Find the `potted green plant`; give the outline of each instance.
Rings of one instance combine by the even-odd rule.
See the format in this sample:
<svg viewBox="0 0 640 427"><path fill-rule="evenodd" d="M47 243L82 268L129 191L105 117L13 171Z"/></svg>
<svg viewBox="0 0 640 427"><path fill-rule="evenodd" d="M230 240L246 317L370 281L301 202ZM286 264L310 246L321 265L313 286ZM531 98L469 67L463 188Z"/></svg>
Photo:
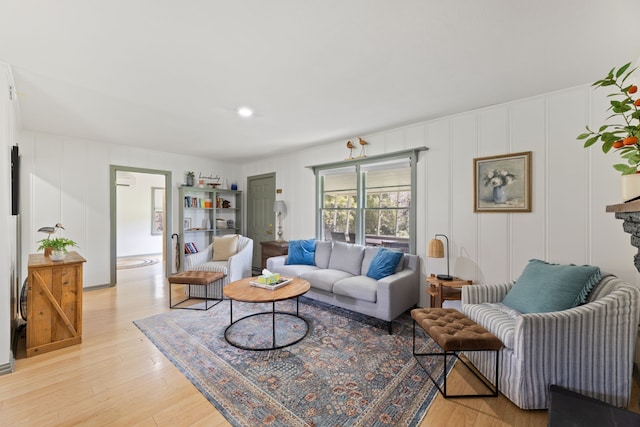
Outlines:
<svg viewBox="0 0 640 427"><path fill-rule="evenodd" d="M588 148L600 140L602 144L602 149L605 154L613 150L626 162L613 165L614 169L622 173L622 195L625 202L632 200L640 196L640 177L638 168L640 164L640 98L637 98L638 87L634 84L630 84L626 82L636 68L629 70L631 63L627 63L618 69L612 68L604 79L593 82L592 87L612 87L616 89L609 94L611 115L607 118L608 122L600 127L595 131L586 126L587 132L579 135L577 140L586 140L583 147Z"/></svg>
<svg viewBox="0 0 640 427"><path fill-rule="evenodd" d="M49 238L38 241L39 245L38 250L45 250L45 256L49 256L53 261L59 261L64 259L67 253L67 248L73 246L77 246L76 242L70 239L62 237L56 238Z"/></svg>
<svg viewBox="0 0 640 427"><path fill-rule="evenodd" d="M194 181L195 175L193 171L188 171L186 175L186 185L188 186L192 186L194 185Z"/></svg>

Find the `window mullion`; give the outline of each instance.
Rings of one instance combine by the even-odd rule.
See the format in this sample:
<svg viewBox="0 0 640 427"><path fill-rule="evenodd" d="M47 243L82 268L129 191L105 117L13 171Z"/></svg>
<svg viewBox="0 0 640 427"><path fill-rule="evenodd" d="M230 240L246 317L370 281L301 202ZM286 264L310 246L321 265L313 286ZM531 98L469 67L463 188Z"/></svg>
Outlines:
<svg viewBox="0 0 640 427"><path fill-rule="evenodd" d="M365 245L366 241L364 233L365 227L365 215L366 199L365 195L366 183L366 173L360 171L360 165L356 165L357 187L357 193L356 198L357 198L356 221L356 241L358 244Z"/></svg>

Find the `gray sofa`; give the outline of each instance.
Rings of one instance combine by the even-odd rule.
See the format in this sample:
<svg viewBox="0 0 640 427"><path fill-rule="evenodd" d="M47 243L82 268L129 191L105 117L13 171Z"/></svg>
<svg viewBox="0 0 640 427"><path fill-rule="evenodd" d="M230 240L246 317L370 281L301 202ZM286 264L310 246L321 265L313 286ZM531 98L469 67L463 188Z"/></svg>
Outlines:
<svg viewBox="0 0 640 427"><path fill-rule="evenodd" d="M303 278L310 283L311 289L305 296L343 308L377 318L388 322L388 331L392 334L392 321L403 313L417 304L419 299L420 261L417 255L404 254L393 274L378 280L368 277L367 273L372 260L379 248L332 241L315 241L315 265L286 265L287 256L272 257L267 260L267 269L283 276Z"/></svg>

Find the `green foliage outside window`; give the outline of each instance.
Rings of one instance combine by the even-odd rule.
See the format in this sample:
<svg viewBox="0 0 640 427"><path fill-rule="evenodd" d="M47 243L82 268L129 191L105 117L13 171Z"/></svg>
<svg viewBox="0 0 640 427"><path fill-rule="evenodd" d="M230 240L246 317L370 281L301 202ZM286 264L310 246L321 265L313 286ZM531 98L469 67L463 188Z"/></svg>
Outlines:
<svg viewBox="0 0 640 427"><path fill-rule="evenodd" d="M367 201L365 211L365 234L370 235L407 238L410 236L409 223L410 191L401 191L375 193L371 192L367 194ZM356 195L334 194L325 193L324 201L323 220L325 232L333 232L352 233L355 228Z"/></svg>

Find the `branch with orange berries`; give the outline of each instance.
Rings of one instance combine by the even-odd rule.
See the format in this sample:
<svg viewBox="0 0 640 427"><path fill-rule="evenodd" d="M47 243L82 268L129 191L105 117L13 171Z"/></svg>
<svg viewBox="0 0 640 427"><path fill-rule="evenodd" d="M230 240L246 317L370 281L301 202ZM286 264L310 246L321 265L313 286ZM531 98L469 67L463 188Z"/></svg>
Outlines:
<svg viewBox="0 0 640 427"><path fill-rule="evenodd" d="M618 69L612 68L606 77L593 83L593 87L615 86L618 90L607 97L618 97L611 100L609 109L613 112L606 120L615 118L622 119L624 123L602 125L596 132L585 126L588 132L578 135L577 140L587 139L584 144L585 149L595 144L598 140L602 141L602 151L607 154L613 147L622 158L626 160L628 164L617 164L612 167L624 175L637 173L640 162L640 146L639 142L640 132L640 98L635 100L630 96L638 92L638 86L631 84L625 86L625 82L636 69L628 70L632 63L627 63Z"/></svg>

